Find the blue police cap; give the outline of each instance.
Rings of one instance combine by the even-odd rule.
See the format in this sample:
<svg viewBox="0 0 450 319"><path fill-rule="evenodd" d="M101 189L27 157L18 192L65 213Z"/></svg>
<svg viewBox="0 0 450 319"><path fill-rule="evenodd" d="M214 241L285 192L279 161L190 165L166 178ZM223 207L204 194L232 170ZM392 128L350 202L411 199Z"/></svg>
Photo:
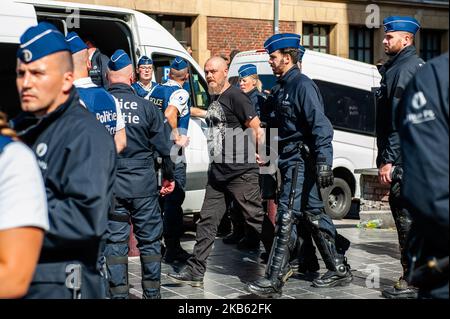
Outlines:
<svg viewBox="0 0 450 319"><path fill-rule="evenodd" d="M115 51L111 57L109 62L108 63L108 68L113 71L117 71L122 69L129 65L131 65L131 60L127 53L123 50L119 49Z"/></svg>
<svg viewBox="0 0 450 319"><path fill-rule="evenodd" d="M66 37L66 40L69 45L71 53L74 54L80 51L84 50L88 48L84 41L82 40L76 32L69 32Z"/></svg>
<svg viewBox="0 0 450 319"><path fill-rule="evenodd" d="M139 59L138 64L138 66L143 65L152 65L153 63L152 59L147 56L143 56Z"/></svg>
<svg viewBox="0 0 450 319"><path fill-rule="evenodd" d="M52 24L46 22L42 22L35 26L28 28L20 38L20 45L16 55L23 63L29 63L37 60L51 54L62 51L70 51L69 46L65 40L64 35Z"/></svg>
<svg viewBox="0 0 450 319"><path fill-rule="evenodd" d="M275 51L280 49L289 48L298 48L300 44L300 40L301 36L297 34L291 33L278 33L280 34L275 34L268 38L264 43L264 47L267 51L270 54Z"/></svg>
<svg viewBox="0 0 450 319"><path fill-rule="evenodd" d="M183 59L179 57L176 57L170 66L170 68L172 68L176 70L181 70L187 68L188 66L187 62Z"/></svg>
<svg viewBox="0 0 450 319"><path fill-rule="evenodd" d="M417 34L416 33L420 27L420 24L415 18L406 16L391 16L389 17L388 17L383 20L384 30L387 34L387 32L400 31L408 32L413 34Z"/></svg>
<svg viewBox="0 0 450 319"><path fill-rule="evenodd" d="M253 64L247 64L241 66L238 71L239 77L243 78L254 74L257 74L257 67Z"/></svg>
<svg viewBox="0 0 450 319"><path fill-rule="evenodd" d="M305 53L305 47L301 45L299 45L298 50L299 50L297 59L298 59L299 62L301 62L303 57Z"/></svg>

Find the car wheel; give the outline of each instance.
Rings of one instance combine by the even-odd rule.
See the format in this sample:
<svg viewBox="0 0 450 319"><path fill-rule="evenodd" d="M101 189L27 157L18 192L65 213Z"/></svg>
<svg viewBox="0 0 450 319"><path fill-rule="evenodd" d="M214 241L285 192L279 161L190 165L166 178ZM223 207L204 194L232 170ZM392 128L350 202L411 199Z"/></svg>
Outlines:
<svg viewBox="0 0 450 319"><path fill-rule="evenodd" d="M344 179L338 178L334 178L334 184L326 189L321 190L324 203L325 212L333 219L341 219L345 217L348 213L350 209L352 199L351 190L348 184Z"/></svg>

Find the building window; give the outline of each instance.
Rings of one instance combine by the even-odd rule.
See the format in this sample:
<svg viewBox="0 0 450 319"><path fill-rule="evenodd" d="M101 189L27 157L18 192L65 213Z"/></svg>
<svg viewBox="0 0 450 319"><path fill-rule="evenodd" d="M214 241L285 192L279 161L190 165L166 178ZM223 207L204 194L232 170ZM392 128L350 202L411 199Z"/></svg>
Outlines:
<svg viewBox="0 0 450 319"><path fill-rule="evenodd" d="M431 59L434 57L438 56L442 53L441 50L441 40L443 31L439 30L425 29L420 30L420 53L422 58L426 61Z"/></svg>
<svg viewBox="0 0 450 319"><path fill-rule="evenodd" d="M326 25L308 24L304 24L303 29L303 45L307 48L316 51L325 53L329 53L329 40L330 26Z"/></svg>
<svg viewBox="0 0 450 319"><path fill-rule="evenodd" d="M186 45L191 45L191 29L192 21L191 17L181 16L176 16L157 14L149 14L149 16L159 23L175 37L181 44Z"/></svg>
<svg viewBox="0 0 450 319"><path fill-rule="evenodd" d="M373 29L369 29L364 26L350 26L349 31L349 58L355 60L367 63L373 63Z"/></svg>

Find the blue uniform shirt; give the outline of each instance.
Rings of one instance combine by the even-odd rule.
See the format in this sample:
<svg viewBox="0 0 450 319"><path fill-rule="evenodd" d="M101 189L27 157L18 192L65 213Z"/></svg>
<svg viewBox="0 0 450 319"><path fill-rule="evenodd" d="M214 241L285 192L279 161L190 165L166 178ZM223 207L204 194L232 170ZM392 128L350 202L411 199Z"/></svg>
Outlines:
<svg viewBox="0 0 450 319"><path fill-rule="evenodd" d="M169 105L172 105L176 107L178 111L178 117L177 126L180 134L186 135L188 130L190 115L190 109L188 104L189 98L189 93L185 89L181 88L179 84L174 81L169 79L165 84L159 85L154 88L150 94L150 100L164 112Z"/></svg>
<svg viewBox="0 0 450 319"><path fill-rule="evenodd" d="M118 111L116 101L114 99L105 89L94 84L90 78L86 78L82 79L74 80L74 84L79 94L81 103L93 114L100 123L102 123L111 135L115 135L116 130L124 127L122 122L117 128L118 120Z"/></svg>
<svg viewBox="0 0 450 319"><path fill-rule="evenodd" d="M136 93L138 96L143 97L145 98L157 84L156 82L152 81L149 83L151 84L147 89L139 80L131 85L133 89Z"/></svg>

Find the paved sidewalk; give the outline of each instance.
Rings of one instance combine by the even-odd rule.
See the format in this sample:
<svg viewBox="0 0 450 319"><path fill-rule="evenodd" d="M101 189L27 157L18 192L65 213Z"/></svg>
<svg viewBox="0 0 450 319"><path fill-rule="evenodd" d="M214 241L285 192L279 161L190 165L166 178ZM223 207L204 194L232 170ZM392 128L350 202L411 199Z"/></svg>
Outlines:
<svg viewBox="0 0 450 319"><path fill-rule="evenodd" d="M291 277L283 289L283 298L290 299L377 299L381 298L381 290L388 286L392 286L401 274L400 257L396 229L357 229L357 220L334 221L338 231L350 240L352 244L347 254L348 261L352 268L354 279L350 286L333 288L315 288L310 285L313 278L297 274ZM242 252L233 245L224 245L221 238L216 238L215 245L208 261L208 267L205 277L203 288L194 288L188 285L183 286L173 282L167 275L173 268L169 265L162 263L162 277L161 294L163 299L238 299L257 298L244 291L244 283L257 279L264 274L265 265L260 264L259 252ZM142 298L139 257L129 257L130 294L132 298ZM195 233L187 232L181 245L191 253L195 240ZM366 282L373 285L368 278L379 278L379 286L367 287ZM326 271L323 262L321 261L321 275Z"/></svg>

